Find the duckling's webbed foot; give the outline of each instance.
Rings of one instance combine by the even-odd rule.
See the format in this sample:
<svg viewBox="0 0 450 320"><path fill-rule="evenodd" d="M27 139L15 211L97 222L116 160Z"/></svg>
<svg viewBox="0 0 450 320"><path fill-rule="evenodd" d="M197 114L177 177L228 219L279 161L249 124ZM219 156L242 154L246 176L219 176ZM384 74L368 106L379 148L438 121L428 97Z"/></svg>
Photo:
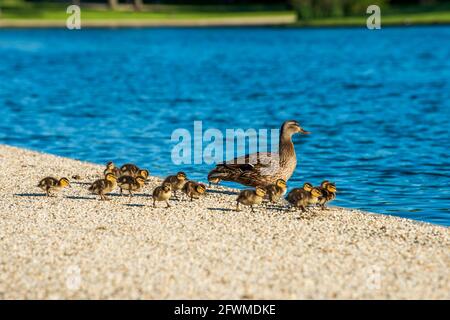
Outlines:
<svg viewBox="0 0 450 320"><path fill-rule="evenodd" d="M170 208L171 206L167 200L166 201L167 207L165 208Z"/></svg>

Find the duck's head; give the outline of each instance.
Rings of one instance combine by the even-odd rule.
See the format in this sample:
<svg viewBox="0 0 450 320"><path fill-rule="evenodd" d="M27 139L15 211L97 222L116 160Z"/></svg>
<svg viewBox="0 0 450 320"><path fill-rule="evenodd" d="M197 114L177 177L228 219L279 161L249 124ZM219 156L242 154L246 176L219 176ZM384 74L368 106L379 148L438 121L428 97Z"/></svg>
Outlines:
<svg viewBox="0 0 450 320"><path fill-rule="evenodd" d="M205 193L206 189L206 186L202 184L198 184L195 188L198 193L201 194Z"/></svg>
<svg viewBox="0 0 450 320"><path fill-rule="evenodd" d="M147 179L149 175L149 171L144 169L140 169L142 170L139 170L138 174L139 176L145 178L143 179Z"/></svg>
<svg viewBox="0 0 450 320"><path fill-rule="evenodd" d="M313 185L311 183L307 182L305 182L303 186L303 188L304 190L309 192L310 191L313 189Z"/></svg>
<svg viewBox="0 0 450 320"><path fill-rule="evenodd" d="M113 162L111 161L110 161L106 164L106 168L111 170L111 169L115 168L115 166Z"/></svg>
<svg viewBox="0 0 450 320"><path fill-rule="evenodd" d="M266 190L264 188L260 187L256 187L255 194L256 192L256 195L260 197L264 197L266 194Z"/></svg>
<svg viewBox="0 0 450 320"><path fill-rule="evenodd" d="M297 121L293 120L288 120L283 123L281 129L281 135L288 136L290 137L291 136L294 134L299 133L306 134L310 134L310 132L303 129Z"/></svg>
<svg viewBox="0 0 450 320"><path fill-rule="evenodd" d="M286 181L282 179L279 179L276 181L276 185L281 188L286 188Z"/></svg>
<svg viewBox="0 0 450 320"><path fill-rule="evenodd" d="M177 175L177 179L181 181L187 180L186 179L187 177L185 173L183 172L178 172Z"/></svg>
<svg viewBox="0 0 450 320"><path fill-rule="evenodd" d="M316 188L312 188L310 192L313 197L318 197L322 195L322 191L321 193L320 189Z"/></svg>
<svg viewBox="0 0 450 320"><path fill-rule="evenodd" d="M336 193L337 190L335 184L333 183L328 183L326 186L326 190L332 193Z"/></svg>
<svg viewBox="0 0 450 320"><path fill-rule="evenodd" d="M113 174L111 173L107 173L105 176L105 180L112 181L110 182L115 182L117 181L117 177Z"/></svg>
<svg viewBox="0 0 450 320"><path fill-rule="evenodd" d="M164 183L162 186L162 188L164 192L168 192L172 190L172 187L170 183Z"/></svg>
<svg viewBox="0 0 450 320"><path fill-rule="evenodd" d="M141 186L145 184L146 178L142 176L138 176L137 178L136 176L136 182Z"/></svg>
<svg viewBox="0 0 450 320"><path fill-rule="evenodd" d="M70 183L68 179L64 177L59 180L59 185L62 187L70 186Z"/></svg>

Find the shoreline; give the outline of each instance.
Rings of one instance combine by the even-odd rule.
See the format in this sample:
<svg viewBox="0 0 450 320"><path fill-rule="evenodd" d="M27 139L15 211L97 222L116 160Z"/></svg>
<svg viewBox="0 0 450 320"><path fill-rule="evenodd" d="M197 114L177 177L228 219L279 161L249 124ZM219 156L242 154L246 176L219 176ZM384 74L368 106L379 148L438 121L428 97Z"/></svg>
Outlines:
<svg viewBox="0 0 450 320"><path fill-rule="evenodd" d="M291 16L259 16L253 17L202 18L190 19L181 18L173 19L130 19L108 20L104 19L100 20L91 19L87 20L82 20L81 26L81 30L85 28L136 28L183 27L203 28L212 27L276 27L298 29L333 28L366 28L365 21L359 22L347 21L326 23L314 22L296 22L295 17ZM66 28L66 21L62 19L56 20L26 19L0 19L0 29L19 29L34 28L38 29L47 28ZM450 26L450 20L436 21L399 21L382 22L382 29L386 27L419 27Z"/></svg>
<svg viewBox="0 0 450 320"><path fill-rule="evenodd" d="M100 19L102 20L91 19L81 20L81 29L86 28L116 28L139 27L220 27L259 26L277 26L292 25L295 21L295 15L288 15L272 16L243 17L225 17L195 18L153 19ZM27 19L0 19L0 28L66 28L66 19L53 20Z"/></svg>
<svg viewBox="0 0 450 320"><path fill-rule="evenodd" d="M166 210L161 202L155 210L148 195L162 180L152 176L144 190L131 199L113 193L111 201L101 202L87 191L88 184L102 175L103 166L0 144L0 191L2 195L0 202L0 246L4 254L0 255L0 299L262 299L450 299L450 292L448 248L450 244L450 231L447 227L402 218L334 207L327 211L301 215L297 212L283 210L279 204L261 206L252 214L248 208L239 213L234 210L236 190L223 187L213 187L204 198L196 201L171 201L172 208ZM45 197L36 185L40 178L49 175L72 177L75 173L83 177L54 198Z"/></svg>

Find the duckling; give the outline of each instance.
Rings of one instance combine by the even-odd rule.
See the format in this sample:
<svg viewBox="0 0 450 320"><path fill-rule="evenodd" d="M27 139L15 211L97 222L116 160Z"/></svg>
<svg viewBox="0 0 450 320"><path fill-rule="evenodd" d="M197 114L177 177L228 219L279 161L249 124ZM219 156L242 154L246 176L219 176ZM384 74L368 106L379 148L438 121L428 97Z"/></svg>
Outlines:
<svg viewBox="0 0 450 320"><path fill-rule="evenodd" d="M155 188L153 192L153 207L156 207L156 201L165 201L167 205L167 208L171 207L168 201L170 199L172 187L170 183L163 183L162 185Z"/></svg>
<svg viewBox="0 0 450 320"><path fill-rule="evenodd" d="M143 177L145 181L146 180L147 180L149 176L149 171L145 169L140 169L138 172L137 176Z"/></svg>
<svg viewBox="0 0 450 320"><path fill-rule="evenodd" d="M211 187L212 184L216 184L218 185L221 181L221 179L217 177L215 177L211 176L215 173L211 173L211 172L209 173L207 178L209 183L209 187Z"/></svg>
<svg viewBox="0 0 450 320"><path fill-rule="evenodd" d="M95 181L88 189L90 191L95 194L99 195L101 200L108 200L108 198L106 198L105 194L110 192L114 190L117 185L117 178L114 174L110 173L107 173L104 179L100 179Z"/></svg>
<svg viewBox="0 0 450 320"><path fill-rule="evenodd" d="M178 200L178 197L176 193L178 190L182 190L187 181L187 177L185 173L183 172L179 172L175 175L172 175L167 177L163 182L163 183L167 183L171 184L174 197Z"/></svg>
<svg viewBox="0 0 450 320"><path fill-rule="evenodd" d="M50 193L59 191L65 187L70 185L70 183L68 179L64 177L60 179L59 180L53 177L47 177L43 179L38 183L38 187L45 191L47 196L54 196Z"/></svg>
<svg viewBox="0 0 450 320"><path fill-rule="evenodd" d="M276 203L281 197L281 196L285 194L287 189L286 182L282 179L278 179L275 184L268 185L266 188L267 195L272 203Z"/></svg>
<svg viewBox="0 0 450 320"><path fill-rule="evenodd" d="M302 212L308 211L306 209L307 206L316 204L318 202L318 198L322 195L320 189L314 187L309 191L306 190L309 188L309 184L307 189L301 188L296 188L292 190L291 191L288 195L287 198L288 202L290 203L295 207L302 209Z"/></svg>
<svg viewBox="0 0 450 320"><path fill-rule="evenodd" d="M329 180L324 180L318 188L321 192L321 195L318 200L318 205L323 209L321 210L326 210L326 203L332 201L336 198L336 194L337 190L335 184L328 181Z"/></svg>
<svg viewBox="0 0 450 320"><path fill-rule="evenodd" d="M145 178L141 176L137 176L136 178L129 176L121 176L117 181L117 183L120 189L120 193L122 196L123 192L123 189L127 190L130 196L133 196L132 192L134 191L138 191L142 188L145 183Z"/></svg>
<svg viewBox="0 0 450 320"><path fill-rule="evenodd" d="M114 163L110 161L106 165L106 170L105 168L104 173L105 177L107 173L111 173L115 175L118 179L121 175L121 172L119 168L116 167Z"/></svg>
<svg viewBox="0 0 450 320"><path fill-rule="evenodd" d="M254 210L253 205L257 205L262 203L262 201L266 194L266 190L265 189L257 186L255 190L242 190L237 198L236 211L241 211L239 207L239 204L247 205L251 207L251 211L254 212Z"/></svg>
<svg viewBox="0 0 450 320"><path fill-rule="evenodd" d="M121 171L121 175L125 175L134 177L138 175L140 170L136 165L132 164L125 164L121 166L120 171Z"/></svg>
<svg viewBox="0 0 450 320"><path fill-rule="evenodd" d="M193 181L187 181L183 187L183 191L193 202L193 199L197 199L204 194L206 190L206 186L204 184L195 182Z"/></svg>

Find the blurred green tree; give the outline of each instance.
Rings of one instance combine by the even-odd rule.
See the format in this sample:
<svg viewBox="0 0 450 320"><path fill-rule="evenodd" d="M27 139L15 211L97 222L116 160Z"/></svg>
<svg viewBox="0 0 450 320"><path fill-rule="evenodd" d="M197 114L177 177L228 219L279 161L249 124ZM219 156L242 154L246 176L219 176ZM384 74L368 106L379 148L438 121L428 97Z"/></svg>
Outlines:
<svg viewBox="0 0 450 320"><path fill-rule="evenodd" d="M366 10L369 5L375 4L383 7L387 4L387 0L290 0L290 2L297 14L298 19L308 20L307 19L330 17L337 17L354 15L365 14Z"/></svg>

